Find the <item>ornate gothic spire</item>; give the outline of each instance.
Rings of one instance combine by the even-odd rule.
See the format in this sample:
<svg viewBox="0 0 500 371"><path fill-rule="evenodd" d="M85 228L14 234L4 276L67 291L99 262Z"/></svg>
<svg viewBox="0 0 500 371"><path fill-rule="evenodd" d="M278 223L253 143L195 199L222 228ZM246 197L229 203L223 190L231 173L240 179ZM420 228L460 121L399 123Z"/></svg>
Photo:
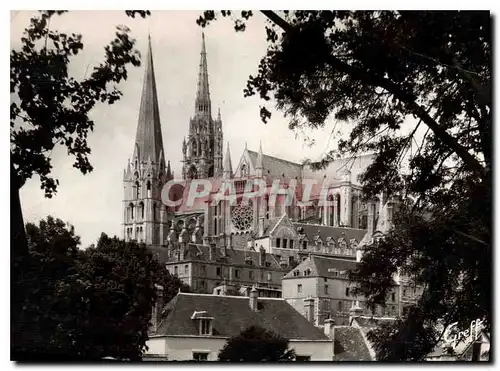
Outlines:
<svg viewBox="0 0 500 371"><path fill-rule="evenodd" d="M232 178L232 166L229 147L229 143L228 141L227 146L226 154L224 158L223 174L223 178L229 179Z"/></svg>
<svg viewBox="0 0 500 371"><path fill-rule="evenodd" d="M134 158L138 155L141 162L150 159L156 163L161 160L160 168L165 169L164 158L160 159L160 153L163 152L163 145L157 93L154 71L151 41L150 35L148 38L148 52L145 61L145 70L138 122L134 152Z"/></svg>
<svg viewBox="0 0 500 371"><path fill-rule="evenodd" d="M205 42L205 37L203 32L202 35L202 46L200 60L199 72L198 87L195 105L196 105L195 110L196 113L208 113L210 116L211 110L211 105L209 89L208 74L207 62Z"/></svg>

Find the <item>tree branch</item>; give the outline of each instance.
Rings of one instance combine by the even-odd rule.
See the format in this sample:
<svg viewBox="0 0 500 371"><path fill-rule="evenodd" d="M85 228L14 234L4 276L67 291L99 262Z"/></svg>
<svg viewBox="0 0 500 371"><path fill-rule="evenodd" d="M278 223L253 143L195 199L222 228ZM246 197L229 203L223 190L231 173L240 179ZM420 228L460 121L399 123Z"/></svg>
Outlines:
<svg viewBox="0 0 500 371"><path fill-rule="evenodd" d="M417 103L415 97L412 93L405 92L399 87L391 81L366 72L359 68L354 67L344 62L330 54L328 62L334 68L370 85L380 87L391 93L404 104L411 113L422 120L436 135L442 142L455 152L462 159L469 169L483 179L486 174L485 169L476 158L469 153L466 148L462 146L426 112L424 108ZM264 15L286 32L291 31L294 27L272 11L261 11Z"/></svg>

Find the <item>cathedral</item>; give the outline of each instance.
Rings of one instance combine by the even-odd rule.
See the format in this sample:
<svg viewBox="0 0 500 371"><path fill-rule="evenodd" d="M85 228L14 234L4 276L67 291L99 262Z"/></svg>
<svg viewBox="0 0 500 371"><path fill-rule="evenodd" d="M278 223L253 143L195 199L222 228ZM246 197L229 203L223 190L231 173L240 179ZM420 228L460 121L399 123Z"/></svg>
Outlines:
<svg viewBox="0 0 500 371"><path fill-rule="evenodd" d="M258 150L244 149L234 168L228 144L224 146L220 110L214 120L212 111L205 39L204 34L202 38L197 91L194 103L194 115L189 120L188 131L182 143L182 178L177 181L166 158L163 144L151 40L149 41L135 142L132 153L124 171L123 236L126 240L136 240L144 243L165 263L168 270L180 278L196 292L240 294L255 286L261 296L281 297L282 279L293 270L312 255L354 262L359 261L363 246L384 232L391 225L394 200L381 197L368 202L363 199L358 177L371 163L372 155L332 161L325 170L313 171L307 163L300 164L265 154L261 145ZM211 190L204 201L193 206L185 203L191 183L201 179L210 180ZM177 184L169 190L179 202L175 207L170 207L161 202L165 184L173 182ZM257 197L242 202L245 191L254 191L256 183L267 188ZM217 197L223 187L237 199L236 203ZM320 184L321 188L308 186L312 183Z"/></svg>

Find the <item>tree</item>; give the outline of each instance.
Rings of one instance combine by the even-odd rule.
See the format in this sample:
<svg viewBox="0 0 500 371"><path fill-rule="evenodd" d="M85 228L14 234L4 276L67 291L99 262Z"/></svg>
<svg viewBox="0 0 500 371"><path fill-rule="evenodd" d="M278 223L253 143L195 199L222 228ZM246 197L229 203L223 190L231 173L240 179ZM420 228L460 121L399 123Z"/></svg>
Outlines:
<svg viewBox="0 0 500 371"><path fill-rule="evenodd" d="M251 326L236 336L229 339L219 353L218 360L225 362L269 362L292 361L296 357L293 349L288 349L289 341L281 336L257 326Z"/></svg>
<svg viewBox="0 0 500 371"><path fill-rule="evenodd" d="M68 310L65 304L66 299L63 287L68 278L77 273L77 268L79 237L75 235L73 227L67 225L62 221L49 216L46 220L41 220L37 226L28 222L26 226L29 255L24 255L14 260L14 265L22 265L24 269L19 270L20 274L12 286L22 291L22 295L17 295L21 300L16 314L18 319L18 325L13 328L13 337L16 341L11 346L12 351L11 358L17 360L29 360L45 356L50 357L56 348L62 356L65 352L62 345L68 341L61 341L61 337L65 337L66 316L71 315L72 311Z"/></svg>
<svg viewBox="0 0 500 371"><path fill-rule="evenodd" d="M62 15L66 11L41 11L39 15L32 18L21 39L21 49L11 51L10 60L10 90L11 94L10 117L10 138L11 142L10 191L12 221L11 226L11 282L19 282L24 269L21 257L28 254L28 250L19 195L19 190L29 178L36 174L40 176L41 187L50 198L57 189L58 181L51 176L51 151L57 144L67 147L68 154L75 157L74 167L85 174L93 169L87 158L90 150L87 144L87 133L93 130L94 123L88 116L91 109L98 103L112 104L120 98L121 94L117 87L120 82L127 78L127 67L140 65L140 56L138 51L134 49L135 40L129 37L129 29L124 26L117 26L116 36L106 48L104 61L92 70L90 75L78 80L68 74L68 67L73 57L77 56L84 46L81 35L75 34L67 35L50 28L51 17ZM16 328L19 324L17 316L21 311L19 305L25 298L23 288L11 286L12 335L21 336ZM138 11L132 10L125 13L130 17L150 15L148 11ZM12 342L17 342L16 338L12 337Z"/></svg>
<svg viewBox="0 0 500 371"><path fill-rule="evenodd" d="M63 15L67 11L40 11L40 15L32 18L21 39L21 49L11 51L10 62L10 91L11 95L10 118L11 160L10 173L13 222L11 226L11 251L13 256L27 252L23 219L19 198L19 190L27 180L35 174L39 175L46 197L51 197L57 189L58 181L51 177L51 152L56 145L63 145L68 149L68 154L75 157L74 167L80 170L84 175L93 169L88 160L90 149L87 144L87 133L93 130L94 123L87 115L98 102L112 104L120 98L121 94L117 87L119 83L127 78L127 66L140 66L140 54L134 47L136 41L129 36L129 29L125 26L118 26L115 39L105 48L105 59L100 65L94 68L92 73L79 81L68 74L68 67L73 57L77 56L84 46L81 35L77 34L68 35L49 28L51 17ZM125 11L129 17L149 15L149 11L133 11Z"/></svg>
<svg viewBox="0 0 500 371"><path fill-rule="evenodd" d="M456 321L466 329L472 320L480 317L489 325L491 317L491 168L492 161L491 94L491 18L489 12L397 11L286 11L282 12L262 11L267 20L266 30L269 47L259 66L257 75L250 76L244 92L245 96L258 95L267 103L272 102L290 119L290 129L322 127L332 118L350 130L348 138L339 140L338 149L330 151L321 161L311 164L318 170L338 156L354 157L365 152L375 153L374 162L360 178L366 199L381 195L384 201L397 194L403 199L395 227L384 240L367 247L359 269L350 277L358 283L358 293L363 293L371 304L383 304L396 274L406 275L411 283L420 285L425 289L417 307L420 319L413 323L407 318L396 323L396 330L377 337L380 360L420 360L439 340L441 334L431 329ZM418 345L405 340L408 345L403 352L387 345L401 338L420 338ZM243 31L252 12L244 11L235 19L235 30ZM204 27L220 15L206 10L197 22ZM265 106L261 108L261 118L265 123L272 115ZM403 159L407 159L409 171L403 172L401 166ZM230 11L222 11L221 16L235 16Z"/></svg>
<svg viewBox="0 0 500 371"><path fill-rule="evenodd" d="M172 277L143 244L128 242L102 234L96 246L79 251L79 237L74 235L74 228L57 219L50 217L39 222L39 226L28 223L26 227L30 254L22 259L29 259L25 263L26 271L18 285L26 289L20 317L22 325L19 329L21 336L14 346L13 357L17 360L99 360L105 357L140 361L146 343L153 305L156 299L155 284L164 285L165 300L170 300L181 287L184 292L190 289L176 277Z"/></svg>

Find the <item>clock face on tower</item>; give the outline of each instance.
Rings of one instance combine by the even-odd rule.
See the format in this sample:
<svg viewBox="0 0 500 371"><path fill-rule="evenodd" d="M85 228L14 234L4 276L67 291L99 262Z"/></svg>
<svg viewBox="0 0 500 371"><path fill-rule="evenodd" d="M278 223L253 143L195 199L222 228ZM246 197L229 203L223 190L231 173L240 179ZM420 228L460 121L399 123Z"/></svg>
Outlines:
<svg viewBox="0 0 500 371"><path fill-rule="evenodd" d="M246 232L252 230L253 218L253 210L252 206L241 204L237 206L232 210L231 220L234 228L239 232Z"/></svg>

